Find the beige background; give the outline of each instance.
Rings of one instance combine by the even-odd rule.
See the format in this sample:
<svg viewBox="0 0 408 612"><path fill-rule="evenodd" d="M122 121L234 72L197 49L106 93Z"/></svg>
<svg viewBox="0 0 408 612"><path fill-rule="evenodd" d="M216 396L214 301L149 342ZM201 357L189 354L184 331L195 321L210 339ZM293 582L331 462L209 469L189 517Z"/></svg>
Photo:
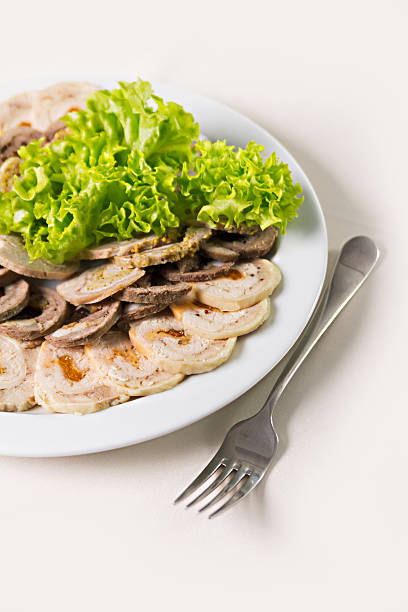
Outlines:
<svg viewBox="0 0 408 612"><path fill-rule="evenodd" d="M403 1L361 1L169 2L91 2L72 0L66 3L40 2L3 3L1 14L1 79L106 71L166 81L209 95L250 116L278 137L300 161L318 191L327 218L331 248L337 248L346 237L363 231L376 239L384 254L380 267L300 371L281 402L278 423L284 453L265 483L236 509L211 522L194 512L170 505L173 498L212 455L230 424L259 407L276 373L219 413L178 433L139 446L93 456L43 460L0 458L0 612L99 610L262 610L330 612L343 611L402 612L408 609L406 585L408 417L407 406L407 179L407 4Z"/></svg>

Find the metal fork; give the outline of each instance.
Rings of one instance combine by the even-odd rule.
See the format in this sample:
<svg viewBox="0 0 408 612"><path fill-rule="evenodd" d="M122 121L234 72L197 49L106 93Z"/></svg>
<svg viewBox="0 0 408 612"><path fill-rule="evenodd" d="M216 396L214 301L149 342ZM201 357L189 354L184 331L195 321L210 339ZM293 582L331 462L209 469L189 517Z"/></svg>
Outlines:
<svg viewBox="0 0 408 612"><path fill-rule="evenodd" d="M214 478L200 494L187 504L187 508L202 500L208 501L199 511L204 511L219 503L224 502L219 508L210 514L208 518L212 518L224 512L251 492L263 478L277 450L278 438L273 422L274 409L284 390L302 363L334 320L368 277L378 260L379 252L375 244L369 237L357 236L347 241L342 248L326 289L323 293L314 313L302 334L295 349L279 376L262 409L252 417L237 423L229 430L219 450L200 474L175 501L176 504L196 491L214 476ZM221 487L220 491L213 497L208 497Z"/></svg>

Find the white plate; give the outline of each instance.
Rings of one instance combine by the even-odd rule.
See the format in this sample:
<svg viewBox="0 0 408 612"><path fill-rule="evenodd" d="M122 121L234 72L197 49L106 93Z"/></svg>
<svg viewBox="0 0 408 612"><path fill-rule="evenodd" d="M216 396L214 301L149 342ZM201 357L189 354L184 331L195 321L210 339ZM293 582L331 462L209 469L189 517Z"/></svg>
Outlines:
<svg viewBox="0 0 408 612"><path fill-rule="evenodd" d="M287 234L283 237L274 260L279 266L283 275L283 283L278 293L272 297L272 317L259 330L239 340L229 361L213 372L188 377L179 385L170 391L134 400L98 413L85 416L59 415L32 412L19 414L0 413L0 454L14 456L44 457L82 454L117 448L155 438L186 426L216 411L242 394L264 377L285 355L297 339L310 317L322 288L327 264L327 235L324 217L315 191L300 166L280 143L262 128L237 112L212 100L168 86L155 84L155 91L166 99L177 101L194 114L203 131L211 140L224 139L237 146L245 146L250 139L264 145L268 154L276 151L279 157L290 165L295 180L301 184L305 198L297 220L290 224ZM25 82L0 87L0 99L31 86ZM32 86L40 88L51 83L36 81ZM114 81L102 81L104 87L114 87ZM91 78L92 82L102 82Z"/></svg>

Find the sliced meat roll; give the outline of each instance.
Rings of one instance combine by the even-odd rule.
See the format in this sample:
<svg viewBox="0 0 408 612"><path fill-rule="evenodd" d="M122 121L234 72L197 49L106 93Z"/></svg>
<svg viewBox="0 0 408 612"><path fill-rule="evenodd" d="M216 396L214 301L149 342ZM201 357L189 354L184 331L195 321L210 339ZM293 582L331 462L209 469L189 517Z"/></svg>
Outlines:
<svg viewBox="0 0 408 612"><path fill-rule="evenodd" d="M252 332L265 322L270 317L270 300L267 298L252 306L236 311L225 312L213 307L188 301L180 302L169 305L175 317L180 321L184 328L189 330L193 333L206 338L217 339L235 337L243 335Z"/></svg>
<svg viewBox="0 0 408 612"><path fill-rule="evenodd" d="M0 324L0 333L5 334L14 338L27 341L31 341L50 333L59 327L65 320L68 314L68 304L54 291L46 287L38 286L36 287L31 287L31 293L29 301L30 310L40 311L40 315L29 318L23 318L6 321Z"/></svg>
<svg viewBox="0 0 408 612"><path fill-rule="evenodd" d="M173 283L165 283L154 285L149 285L142 287L137 284L129 287L123 290L117 295L118 299L127 302L131 302L141 304L157 304L162 303L169 304L174 301L185 295L191 291L191 286L186 283L182 282L171 284Z"/></svg>
<svg viewBox="0 0 408 612"><path fill-rule="evenodd" d="M45 131L49 125L69 112L73 110L77 110L85 108L87 98L96 91L97 87L87 82L59 82L47 88L34 92L34 99L32 125L38 129Z"/></svg>
<svg viewBox="0 0 408 612"><path fill-rule="evenodd" d="M117 300L108 300L89 308L81 307L84 316L58 329L46 337L47 341L56 346L63 346L67 347L84 345L100 337L108 331L116 323L119 318L121 310L121 303Z"/></svg>
<svg viewBox="0 0 408 612"><path fill-rule="evenodd" d="M129 240L123 241L114 241L106 243L96 247L86 249L80 253L79 258L85 260L93 260L106 259L115 256L120 256L127 255L131 253L138 253L170 242L176 239L177 235L177 231L170 231L164 237L159 237L154 234L149 234Z"/></svg>
<svg viewBox="0 0 408 612"><path fill-rule="evenodd" d="M4 133L0 135L0 163L4 162L7 159L16 155L21 146L29 144L32 141L40 138L44 135L39 131L27 126L19 126L8 130Z"/></svg>
<svg viewBox="0 0 408 612"><path fill-rule="evenodd" d="M15 272L12 271L5 268L0 267L0 287L3 287L17 280L18 276Z"/></svg>
<svg viewBox="0 0 408 612"><path fill-rule="evenodd" d="M14 127L18 127L22 125L44 131L54 121L60 118L69 111L85 107L86 99L98 88L86 82L61 82L42 90L20 93L8 99L0 104L0 133Z"/></svg>
<svg viewBox="0 0 408 612"><path fill-rule="evenodd" d="M6 268L24 276L43 279L54 279L59 280L67 278L76 272L79 265L78 261L65 264L54 264L43 259L39 258L31 262L28 254L20 237L12 235L0 235L0 264Z"/></svg>
<svg viewBox="0 0 408 612"><path fill-rule="evenodd" d="M199 249L201 243L211 235L211 230L206 228L188 228L182 241L146 250L139 253L127 256L118 256L114 257L114 261L119 265L123 265L127 266L132 265L138 268L159 265L164 263L177 261L187 256L192 255Z"/></svg>
<svg viewBox="0 0 408 612"><path fill-rule="evenodd" d="M156 366L153 361L145 357L134 348L129 339L124 333L111 331L102 338L85 347L85 351L92 367L101 378L105 382L116 389L121 393L131 396L144 396L170 389L183 380L184 376L180 374L173 374L165 371Z"/></svg>
<svg viewBox="0 0 408 612"><path fill-rule="evenodd" d="M33 407L36 403L34 395L34 374L39 348L26 348L21 342L0 334L0 411L9 412L19 412L27 410Z"/></svg>
<svg viewBox="0 0 408 612"><path fill-rule="evenodd" d="M177 270L175 267L169 264L160 269L160 272L164 278L172 282L180 281L189 282L194 282L210 280L226 274L232 267L234 265L234 261L226 262L222 262L212 261L201 266L198 270L182 272Z"/></svg>
<svg viewBox="0 0 408 612"><path fill-rule="evenodd" d="M35 96L36 92L23 92L15 95L0 103L0 133L5 132L12 128L17 127L23 124L31 127L33 125L34 115Z"/></svg>
<svg viewBox="0 0 408 612"><path fill-rule="evenodd" d="M144 271L136 268L124 268L112 263L108 263L103 265L86 270L77 276L65 282L61 283L57 286L57 292L69 302L75 305L96 303L116 293L135 282L144 275Z"/></svg>
<svg viewBox="0 0 408 612"><path fill-rule="evenodd" d="M21 312L29 302L30 290L29 284L25 280L21 280L4 287L4 294L0 298L0 322L5 321Z"/></svg>
<svg viewBox="0 0 408 612"><path fill-rule="evenodd" d="M236 338L212 340L198 336L185 329L179 321L171 314L159 314L131 324L129 335L132 344L144 355L149 358L159 367L169 372L191 374L210 371L223 363L229 358L236 343Z"/></svg>
<svg viewBox="0 0 408 612"><path fill-rule="evenodd" d="M281 280L281 274L279 268L269 260L263 259L255 259L251 261L238 263L225 275L210 281L197 282L192 285L192 297L200 302L224 311L236 311L253 305L269 296L279 284Z"/></svg>
<svg viewBox="0 0 408 612"><path fill-rule="evenodd" d="M91 368L83 347L68 348L56 347L45 341L40 348L35 375L35 396L38 404L48 408L53 412L77 414L86 414L98 411L127 400L128 396L119 392L105 383L101 379Z"/></svg>

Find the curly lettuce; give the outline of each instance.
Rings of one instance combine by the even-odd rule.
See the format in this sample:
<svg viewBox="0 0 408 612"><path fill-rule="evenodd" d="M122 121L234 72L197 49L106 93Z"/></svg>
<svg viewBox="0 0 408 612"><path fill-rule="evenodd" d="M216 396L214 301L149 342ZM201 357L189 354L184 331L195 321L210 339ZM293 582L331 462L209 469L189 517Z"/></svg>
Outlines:
<svg viewBox="0 0 408 612"><path fill-rule="evenodd" d="M68 129L63 139L45 145L42 139L18 150L22 160L20 177L16 177L12 191L0 195L0 233L16 232L22 236L31 259L42 257L58 264L74 258L85 248L96 245L106 240L127 240L139 234L153 232L161 236L170 228L197 221L219 227L255 225L265 228L274 223L284 232L288 221L294 218L302 199L300 185L293 185L289 168L273 155L265 159L261 147L252 142L244 149L237 150L223 142L198 141L199 127L192 115L174 102L166 103L153 93L149 83L140 80L133 83L119 82L119 89L98 91L89 97L85 109L67 114L63 119Z"/></svg>

